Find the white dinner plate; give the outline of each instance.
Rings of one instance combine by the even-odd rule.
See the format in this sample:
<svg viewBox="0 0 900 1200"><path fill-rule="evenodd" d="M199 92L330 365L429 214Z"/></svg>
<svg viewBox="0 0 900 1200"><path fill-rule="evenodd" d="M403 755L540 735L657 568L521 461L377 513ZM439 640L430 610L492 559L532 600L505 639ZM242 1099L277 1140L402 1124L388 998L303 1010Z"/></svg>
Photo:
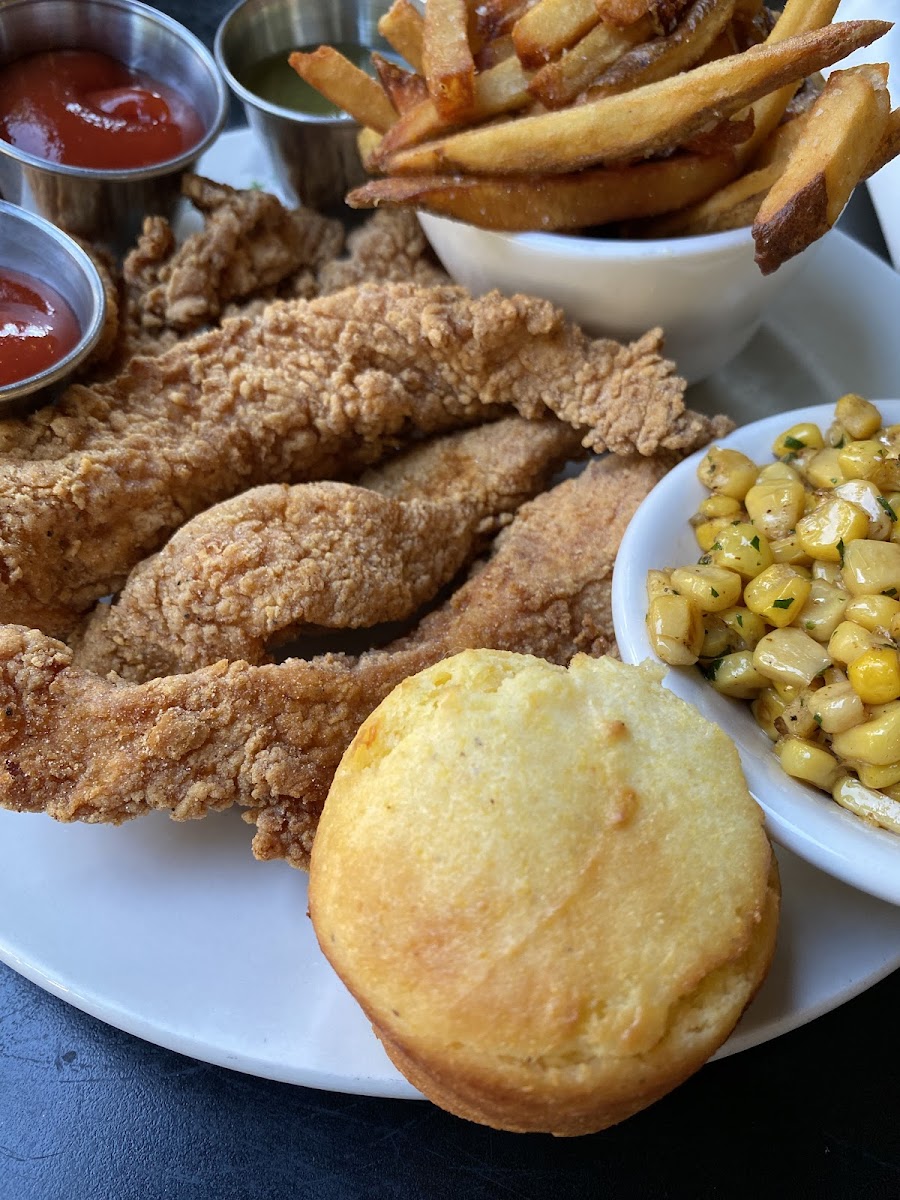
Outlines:
<svg viewBox="0 0 900 1200"><path fill-rule="evenodd" d="M58 824L45 817L0 812L0 959L54 994L128 1032L196 1058L259 1075L320 1088L391 1097L417 1096L389 1063L360 1011L319 952L306 913L306 876L283 863L255 863L249 850L251 832L235 812L214 814L197 823L177 824L158 812L119 828ZM785 295L758 336L732 367L692 391L693 405L725 410L744 422L778 409L828 402L850 389L874 396L900 393L900 350L895 327L900 305L900 278L876 258L842 235L832 235ZM900 966L900 910L852 889L782 850L783 918L775 961L767 981L722 1053L736 1052L774 1037L842 1003ZM268 171L247 133L226 134L201 164L208 175L239 185L268 183Z"/></svg>

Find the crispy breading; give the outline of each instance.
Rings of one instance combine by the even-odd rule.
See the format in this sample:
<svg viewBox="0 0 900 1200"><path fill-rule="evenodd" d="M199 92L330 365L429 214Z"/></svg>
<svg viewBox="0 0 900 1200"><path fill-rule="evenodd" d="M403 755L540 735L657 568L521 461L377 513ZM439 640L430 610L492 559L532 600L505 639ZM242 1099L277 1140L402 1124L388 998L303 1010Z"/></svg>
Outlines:
<svg viewBox="0 0 900 1200"><path fill-rule="evenodd" d="M521 503L541 490L560 467L579 450L579 433L556 420L534 422L515 416L496 423L445 436L406 453L385 468L369 470L359 486L330 481L295 485L275 484L252 489L203 512L179 530L161 552L137 565L114 604L98 604L75 645L75 666L136 681L192 670L226 658L258 663L269 661L267 647L283 643L312 626L341 629L365 627L410 618L482 550L487 540Z"/></svg>
<svg viewBox="0 0 900 1200"><path fill-rule="evenodd" d="M348 286L365 282L405 281L427 286L449 283L449 277L436 261L415 214L406 210L379 210L347 238L347 258L333 259L322 266L317 274L320 294L328 294Z"/></svg>
<svg viewBox="0 0 900 1200"><path fill-rule="evenodd" d="M210 505L258 484L344 477L383 457L414 432L433 433L473 424L511 409L532 420L552 413L583 432L582 444L591 449L648 455L665 448L688 451L724 433L731 424L685 410L683 382L661 353L662 332L652 331L630 346L587 336L548 302L525 296L473 298L460 289L365 285L316 300L273 303L258 320L239 319L180 343L157 358L137 358L117 377L93 387L71 386L56 406L0 425L0 571L6 585L0 595L0 621L31 625L55 634L68 633L97 598L120 589L129 570L188 519Z"/></svg>
<svg viewBox="0 0 900 1200"><path fill-rule="evenodd" d="M318 818L337 763L361 722L400 680L464 648L490 647L536 653L561 664L580 651L599 655L615 647L608 593L616 550L631 514L669 464L661 460L623 460L607 457L524 506L497 540L490 560L443 606L424 619L413 634L387 648L352 658L336 655L261 666L225 662L194 672L134 685L74 668L70 648L35 631L12 625L0 627L0 763L0 805L22 812L45 812L62 821L119 822L156 808L186 820L239 803L259 826L253 849L260 858L284 857L294 865L306 867Z"/></svg>

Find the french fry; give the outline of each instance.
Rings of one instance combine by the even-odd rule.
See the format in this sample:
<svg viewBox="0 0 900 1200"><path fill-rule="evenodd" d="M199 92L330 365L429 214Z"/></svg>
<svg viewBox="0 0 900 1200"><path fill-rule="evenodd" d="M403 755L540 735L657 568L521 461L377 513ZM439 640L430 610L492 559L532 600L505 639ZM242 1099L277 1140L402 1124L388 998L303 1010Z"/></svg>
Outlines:
<svg viewBox="0 0 900 1200"><path fill-rule="evenodd" d="M458 120L467 116L473 107L475 73L474 60L468 38L468 14L465 0L429 0L425 10L423 70L430 96L440 114L448 121Z"/></svg>
<svg viewBox="0 0 900 1200"><path fill-rule="evenodd" d="M867 165L863 178L867 179L900 154L900 107L890 113L879 146Z"/></svg>
<svg viewBox="0 0 900 1200"><path fill-rule="evenodd" d="M537 68L556 58L596 26L601 21L596 0L540 0L516 22L512 32L513 43L520 61L525 68Z"/></svg>
<svg viewBox="0 0 900 1200"><path fill-rule="evenodd" d="M596 6L602 20L615 26L626 27L648 18L653 32L662 35L672 31L690 0L595 0Z"/></svg>
<svg viewBox="0 0 900 1200"><path fill-rule="evenodd" d="M459 170L485 175L567 173L579 167L633 159L667 151L771 91L830 64L881 36L892 26L886 21L844 22L774 43L770 42L633 91L560 111L499 123L456 134L395 154L386 165L392 173L439 174Z"/></svg>
<svg viewBox="0 0 900 1200"><path fill-rule="evenodd" d="M812 243L833 226L880 143L890 114L886 64L868 64L832 73L806 120L807 135L798 145L762 203L753 226L757 262L763 274L768 274Z"/></svg>
<svg viewBox="0 0 900 1200"><path fill-rule="evenodd" d="M353 208L369 208L383 205L418 208L494 230L569 230L612 222L637 215L649 216L684 206L716 189L734 173L734 160L675 154L667 159L622 167L601 168L564 175L489 178L456 176L418 177L393 177L371 181L347 195L347 203Z"/></svg>
<svg viewBox="0 0 900 1200"><path fill-rule="evenodd" d="M476 70L476 84L478 74L488 70L511 58L516 58L514 46L511 35L507 34L498 37L485 43L478 49L473 48L473 52Z"/></svg>
<svg viewBox="0 0 900 1200"><path fill-rule="evenodd" d="M423 68L424 20L421 14L409 0L395 0L390 9L379 19L377 27L379 33L396 52L411 65L416 72L421 74Z"/></svg>
<svg viewBox="0 0 900 1200"><path fill-rule="evenodd" d="M622 29L610 24L600 22L565 54L554 62L549 62L536 73L528 86L533 97L549 109L560 109L570 104L608 67L639 43L651 36L652 30L648 18ZM728 4L732 0L717 0Z"/></svg>
<svg viewBox="0 0 900 1200"><path fill-rule="evenodd" d="M634 87L668 78L693 66L700 61L731 20L734 8L734 0L694 0L672 33L637 46L625 53L598 78L594 77L588 92L589 100L627 90Z"/></svg>
<svg viewBox="0 0 900 1200"><path fill-rule="evenodd" d="M397 112L402 115L428 99L427 87L423 77L405 69L377 52L373 51L371 57L378 81Z"/></svg>
<svg viewBox="0 0 900 1200"><path fill-rule="evenodd" d="M370 174L377 174L377 156L382 136L374 129L362 127L357 136L357 148L363 168Z"/></svg>
<svg viewBox="0 0 900 1200"><path fill-rule="evenodd" d="M681 149L687 152L705 155L718 155L746 141L754 132L754 123L752 109L748 109L736 116L725 120L682 144Z"/></svg>
<svg viewBox="0 0 900 1200"><path fill-rule="evenodd" d="M515 24L524 14L530 6L532 0L480 0L471 7L470 20L470 32L473 49L482 47L509 34Z"/></svg>
<svg viewBox="0 0 900 1200"><path fill-rule="evenodd" d="M331 46L321 46L311 53L296 51L289 56L290 65L307 82L333 103L351 115L362 125L383 132L396 120L397 114L386 94L377 81L355 65Z"/></svg>
<svg viewBox="0 0 900 1200"><path fill-rule="evenodd" d="M494 67L476 76L474 102L467 124L476 124L496 116L514 112L531 103L532 99L527 89L528 78L517 58L511 57ZM453 124L444 119L429 98L402 116L385 135L382 144L381 156L386 159L392 154L442 134L453 128Z"/></svg>

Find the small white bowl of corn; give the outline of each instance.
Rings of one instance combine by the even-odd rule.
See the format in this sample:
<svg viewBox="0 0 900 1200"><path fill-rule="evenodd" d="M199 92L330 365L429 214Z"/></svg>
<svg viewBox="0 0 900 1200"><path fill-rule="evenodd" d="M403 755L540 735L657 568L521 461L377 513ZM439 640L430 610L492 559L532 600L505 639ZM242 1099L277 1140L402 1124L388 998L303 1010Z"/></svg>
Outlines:
<svg viewBox="0 0 900 1200"><path fill-rule="evenodd" d="M888 902L900 905L900 400L873 400L849 394L833 403L781 413L742 428L675 467L644 501L628 528L616 562L612 600L617 642L625 662L659 658L669 666L665 684L729 733L737 745L751 791L765 811L772 838L829 874Z"/></svg>

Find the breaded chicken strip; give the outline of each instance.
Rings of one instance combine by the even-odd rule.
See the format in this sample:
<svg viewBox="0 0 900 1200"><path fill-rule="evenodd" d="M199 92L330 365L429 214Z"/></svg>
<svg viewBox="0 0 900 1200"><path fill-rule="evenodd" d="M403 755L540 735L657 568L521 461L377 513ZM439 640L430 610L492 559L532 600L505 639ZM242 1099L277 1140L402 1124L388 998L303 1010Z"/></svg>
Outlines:
<svg viewBox="0 0 900 1200"><path fill-rule="evenodd" d="M347 257L331 259L320 267L317 281L320 294L327 294L364 282L406 281L428 286L450 283L449 277L440 266L432 252L415 213L399 209L384 209L377 211L359 228L349 235L347 242Z"/></svg>
<svg viewBox="0 0 900 1200"><path fill-rule="evenodd" d="M356 658L333 655L255 667L239 661L140 684L117 682L73 667L68 646L16 625L0 628L0 806L23 812L43 811L62 821L120 822L154 808L168 810L178 819L202 817L207 811L242 804L258 826L253 849L260 858L284 857L296 866L306 866L321 808L340 757L365 717L400 680L468 646L537 653L562 664L579 651L600 654L614 647L608 590L617 547L635 507L666 469L661 461L606 458L524 506L498 539L489 562L406 639Z"/></svg>
<svg viewBox="0 0 900 1200"><path fill-rule="evenodd" d="M662 333L654 330L630 346L588 337L545 300L494 293L474 299L459 289L363 285L316 300L275 303L258 320L236 319L178 345L157 358L137 358L119 376L93 387L71 386L58 406L0 425L0 621L30 625L58 635L68 633L97 598L120 589L129 570L190 517L212 504L262 483L344 477L381 458L415 432L433 433L480 422L509 408L532 420L552 413L582 432L589 449L648 455L663 447L687 451L726 431L730 423L684 410L684 383L660 354Z"/></svg>
<svg viewBox="0 0 900 1200"><path fill-rule="evenodd" d="M75 645L75 666L136 681L192 670L224 659L268 662L267 647L285 642L308 627L357 628L410 618L483 549L485 542L523 502L544 488L554 472L580 450L578 432L554 419L533 422L513 416L493 424L444 436L410 451L388 466L367 471L359 486L335 482L261 486L214 506L184 525L158 554L137 565L115 603L97 605Z"/></svg>

